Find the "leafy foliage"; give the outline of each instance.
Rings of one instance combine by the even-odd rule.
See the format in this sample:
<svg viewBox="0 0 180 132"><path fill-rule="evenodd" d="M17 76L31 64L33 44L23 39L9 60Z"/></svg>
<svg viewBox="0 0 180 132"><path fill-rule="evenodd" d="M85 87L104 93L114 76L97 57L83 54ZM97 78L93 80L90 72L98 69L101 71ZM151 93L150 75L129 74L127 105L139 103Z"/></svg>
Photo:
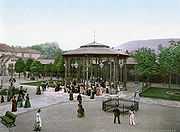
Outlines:
<svg viewBox="0 0 180 132"><path fill-rule="evenodd" d="M160 66L161 73L166 74L166 75L170 73L174 73L176 70L175 66L176 67L175 55L176 56L172 48L173 47L168 47L170 48L164 48L160 50L159 58L158 59Z"/></svg>
<svg viewBox="0 0 180 132"><path fill-rule="evenodd" d="M33 61L32 59L28 59L25 64L26 65L25 68L26 71L30 71L30 68Z"/></svg>
<svg viewBox="0 0 180 132"><path fill-rule="evenodd" d="M30 48L40 51L43 57L46 58L52 58L50 59L54 58L53 59L58 55L56 54L62 54L62 50L59 48L58 43L54 42L50 42L52 43L47 43L35 45L34 45Z"/></svg>
<svg viewBox="0 0 180 132"><path fill-rule="evenodd" d="M138 74L144 78L144 80L146 80L153 76L154 75L158 74L159 71L157 62L156 61L156 55L154 51L150 49L145 48L141 48L143 49L139 49L138 52L137 50L133 56L136 60L138 64L137 64L135 68L137 73Z"/></svg>
<svg viewBox="0 0 180 132"><path fill-rule="evenodd" d="M33 61L33 63L31 65L30 70L33 74L37 74L41 72L42 66L42 64L38 61Z"/></svg>
<svg viewBox="0 0 180 132"><path fill-rule="evenodd" d="M25 64L23 60L22 59L18 59L15 64L15 69L16 73L20 73L24 72L25 68Z"/></svg>

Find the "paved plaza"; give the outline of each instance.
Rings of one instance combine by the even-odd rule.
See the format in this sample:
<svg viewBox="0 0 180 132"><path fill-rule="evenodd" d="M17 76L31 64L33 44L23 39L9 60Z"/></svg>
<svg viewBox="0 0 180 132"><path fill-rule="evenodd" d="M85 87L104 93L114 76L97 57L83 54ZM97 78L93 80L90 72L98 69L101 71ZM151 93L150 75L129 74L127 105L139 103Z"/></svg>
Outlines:
<svg viewBox="0 0 180 132"><path fill-rule="evenodd" d="M113 114L102 111L101 106L101 100L95 100L90 102L84 102L85 114L85 118L77 118L77 102L72 102L60 103L46 107L42 109L41 116L43 123L43 127L42 132L162 132L179 132L180 128L179 126L180 120L180 114L179 116L180 109L176 108L166 107L157 105L143 104L140 105L140 110L136 113L137 123L136 127L130 127L128 124L128 115L121 115L121 124L113 124ZM17 119L16 124L15 132L31 132L33 127L34 118L35 114L35 110L20 114ZM5 132L8 130L5 128L0 131Z"/></svg>
<svg viewBox="0 0 180 132"><path fill-rule="evenodd" d="M32 108L24 109L26 108L19 108L17 114L18 116L16 122L16 126L14 129L15 132L32 132L35 118L35 114L38 108L42 108L41 116L42 120L43 126L42 132L180 132L180 103L176 101L167 101L158 99L140 98L140 110L136 114L136 121L137 125L134 127L130 127L128 123L128 115L121 115L121 124L113 124L113 113L110 113L102 111L102 100L107 95L100 96L90 100L88 96L83 96L83 105L85 109L85 118L77 118L77 103L76 98L77 94L74 94L74 101L69 101L68 94L62 91L58 92L54 92L54 89L50 88L41 95L35 95L36 87L30 86L23 86L28 89L28 93L30 93L31 102L32 104ZM0 114L3 115L7 110L11 110L11 103L0 104ZM8 132L7 128L0 123L0 132ZM132 98L132 92L124 92L125 98Z"/></svg>

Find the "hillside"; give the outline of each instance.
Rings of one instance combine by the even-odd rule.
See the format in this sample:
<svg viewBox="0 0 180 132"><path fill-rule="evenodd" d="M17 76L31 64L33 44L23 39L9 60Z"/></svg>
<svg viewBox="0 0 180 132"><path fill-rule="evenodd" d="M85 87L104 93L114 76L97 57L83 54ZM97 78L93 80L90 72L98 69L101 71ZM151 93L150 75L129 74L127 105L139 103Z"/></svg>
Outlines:
<svg viewBox="0 0 180 132"><path fill-rule="evenodd" d="M53 42L51 43L46 43L34 45L29 48L31 48L35 50L37 50L41 52L42 58L46 58L51 59L55 58L57 54L62 54L62 50L60 49L58 44Z"/></svg>
<svg viewBox="0 0 180 132"><path fill-rule="evenodd" d="M119 45L115 48L120 49L122 49L124 51L129 50L127 51L131 52L144 47L154 49L152 50L158 51L159 47L167 47L171 44L168 42L172 40L176 41L180 41L180 37L179 39L175 38L177 39L173 39L169 38L170 39L158 39L142 40L130 41L126 43Z"/></svg>

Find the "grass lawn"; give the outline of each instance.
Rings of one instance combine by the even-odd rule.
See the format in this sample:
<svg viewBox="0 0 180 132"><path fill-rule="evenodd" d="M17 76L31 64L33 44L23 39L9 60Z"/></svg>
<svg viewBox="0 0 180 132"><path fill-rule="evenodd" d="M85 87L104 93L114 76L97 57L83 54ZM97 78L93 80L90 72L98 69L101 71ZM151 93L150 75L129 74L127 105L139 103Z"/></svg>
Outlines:
<svg viewBox="0 0 180 132"><path fill-rule="evenodd" d="M33 86L37 86L41 85L42 82L45 82L43 81L32 81L34 82L21 83L21 85L28 85ZM58 80L50 80L49 83L50 88L51 87L55 87L53 82L55 81L58 82L62 82L60 80L56 81Z"/></svg>
<svg viewBox="0 0 180 132"><path fill-rule="evenodd" d="M33 81L35 82L22 83L21 84L21 85L25 85L36 86L40 85L43 81Z"/></svg>
<svg viewBox="0 0 180 132"><path fill-rule="evenodd" d="M176 89L162 88L160 88L152 87L148 89L143 92L142 95L144 97L157 98L169 100L173 100L180 101L180 89Z"/></svg>

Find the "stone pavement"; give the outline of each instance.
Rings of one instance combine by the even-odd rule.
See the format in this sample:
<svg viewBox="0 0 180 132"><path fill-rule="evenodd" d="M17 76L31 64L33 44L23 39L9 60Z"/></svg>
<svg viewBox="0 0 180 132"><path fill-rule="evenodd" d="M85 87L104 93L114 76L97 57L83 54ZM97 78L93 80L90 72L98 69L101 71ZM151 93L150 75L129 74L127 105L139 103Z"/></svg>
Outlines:
<svg viewBox="0 0 180 132"><path fill-rule="evenodd" d="M43 124L42 132L180 132L180 109L156 105L146 104L141 104L140 109L136 114L136 127L130 127L128 123L128 115L121 115L121 124L113 124L113 115L114 114L102 111L101 106L102 101L98 100L94 100L90 102L82 102L85 109L85 118L77 118L77 101L62 103L60 103L46 107L41 109L42 126ZM18 115L16 123L17 126L14 128L14 132L32 132L34 121L35 114L36 110L24 113ZM6 128L0 130L0 132L8 132Z"/></svg>
<svg viewBox="0 0 180 132"><path fill-rule="evenodd" d="M28 89L28 93L30 93L31 102L32 106L31 108L19 108L17 114L18 114L17 123L17 128L15 128L17 132L25 132L27 126L28 126L27 130L32 130L32 124L34 116L35 110L39 108L43 108L47 112L44 112L45 115L43 116L45 119L47 129L42 130L44 131L51 132L58 132L57 128L62 129L66 132L75 130L72 128L65 128L69 125L62 123L65 117L59 113L63 113L68 116L68 110L71 116L68 119L67 123L75 123L74 127L77 127L76 125L82 125L78 123L82 123L84 126L83 122L76 118L76 114L72 116L72 113L76 113L77 101L70 102L68 99L69 98L68 94L61 91L55 93L53 88L50 88L41 95L35 95L36 87L30 86L23 86ZM140 106L141 110L137 113L141 118L138 118L138 122L144 121L146 118L150 121L147 121L146 128L150 123L148 130L154 132L158 132L172 129L172 131L166 131L169 132L175 132L174 129L177 128L177 123L180 123L179 119L177 118L180 114L176 114L180 112L176 107L180 107L180 102L176 101L172 101L157 99L144 98L140 98ZM83 96L83 101L85 105L88 109L93 109L88 115L97 115L91 120L87 121L90 126L95 127L92 131L91 130L88 125L79 129L84 131L86 131L85 128L90 130L88 132L94 132L99 131L105 132L111 128L114 129L111 131L118 131L123 130L121 131L126 132L126 127L129 128L128 123L127 117L124 119L123 117L123 122L125 122L128 124L123 124L122 130L116 125L112 128L112 122L104 121L105 117L108 118L106 120L112 120L112 114L108 113L101 112L102 99L110 95L104 95L95 98L97 99L90 100L88 96ZM0 115L3 115L7 110L11 110L11 103L0 104ZM123 91L121 94L123 98L129 99L133 100L133 93L128 91ZM146 132L145 130L147 129L140 125L141 126L136 128L136 131L141 132ZM5 132L8 130L0 123L0 132ZM55 122L51 119L50 115L54 118L63 118ZM161 126L157 121L161 121L163 125L162 129L157 126L158 123ZM58 124L60 122L65 125L64 129L63 126ZM55 129L53 131L53 125L57 125ZM77 93L76 95L75 93L74 98L76 100ZM48 122L52 122L49 127ZM128 132L134 130L130 128ZM157 114L152 112L158 111ZM22 124L26 125L22 128ZM105 124L110 122L110 125ZM144 115L141 117L141 114L146 114ZM165 121L162 120L166 117ZM73 122L68 120L77 121ZM28 117L27 122L25 121ZM98 124L93 124L93 122ZM163 112L163 115L160 114ZM157 124L154 124L155 121ZM107 128L108 125L110 128ZM145 115L148 114L147 117ZM100 128L98 127L100 124ZM76 131L80 130L76 129ZM169 107L162 107L167 106ZM81 119L86 120L87 119Z"/></svg>
<svg viewBox="0 0 180 132"><path fill-rule="evenodd" d="M47 91L43 92L43 94L41 95L35 95L36 90L36 86L23 86L28 89L28 93L30 94L30 99L32 106L31 108L18 108L18 110L16 113L16 114L23 113L28 111L32 111L34 109L40 108L59 103L67 102L69 97L69 95L68 94L63 92L64 91L54 92L54 88L48 88ZM153 104L162 105L170 107L180 107L180 102L176 101L172 101L160 99L144 98L140 98L139 102L142 103L149 104ZM8 109L10 112L11 108L11 102L8 103L0 104L0 114L3 115ZM123 91L120 95L123 98L133 100L133 93L127 91ZM102 100L105 98L111 96L108 94L104 94L103 96L99 96L95 98L98 99ZM92 101L88 96L82 95L84 101ZM74 94L74 98L76 101L76 98L77 94Z"/></svg>

